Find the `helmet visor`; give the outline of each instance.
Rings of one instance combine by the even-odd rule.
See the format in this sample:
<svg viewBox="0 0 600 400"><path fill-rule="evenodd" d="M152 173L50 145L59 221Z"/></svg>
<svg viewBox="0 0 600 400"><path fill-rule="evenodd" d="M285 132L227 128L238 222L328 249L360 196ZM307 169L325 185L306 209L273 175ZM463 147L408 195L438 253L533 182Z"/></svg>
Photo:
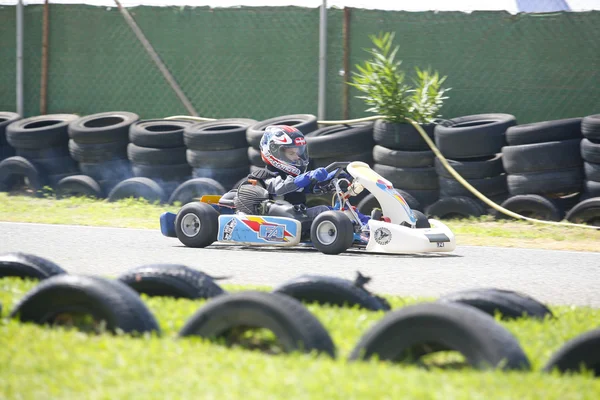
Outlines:
<svg viewBox="0 0 600 400"><path fill-rule="evenodd" d="M279 156L281 160L294 166L299 167L307 166L309 157L308 154L308 150L306 145L296 145L292 146L282 146Z"/></svg>

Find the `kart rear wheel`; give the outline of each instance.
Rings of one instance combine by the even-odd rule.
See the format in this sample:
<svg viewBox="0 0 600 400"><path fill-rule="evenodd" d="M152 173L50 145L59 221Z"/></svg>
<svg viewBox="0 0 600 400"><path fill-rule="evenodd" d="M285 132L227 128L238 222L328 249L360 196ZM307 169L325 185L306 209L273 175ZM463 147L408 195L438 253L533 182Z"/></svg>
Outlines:
<svg viewBox="0 0 600 400"><path fill-rule="evenodd" d="M210 245L217 239L218 229L218 218L219 214L213 207L206 203L188 203L181 208L176 217L175 222L175 229L177 238L187 247L191 247L202 248Z"/></svg>
<svg viewBox="0 0 600 400"><path fill-rule="evenodd" d="M338 254L343 252L352 246L354 235L354 229L351 221L342 211L327 211L318 215L313 221L311 228L311 240L314 246L321 252L327 254Z"/></svg>

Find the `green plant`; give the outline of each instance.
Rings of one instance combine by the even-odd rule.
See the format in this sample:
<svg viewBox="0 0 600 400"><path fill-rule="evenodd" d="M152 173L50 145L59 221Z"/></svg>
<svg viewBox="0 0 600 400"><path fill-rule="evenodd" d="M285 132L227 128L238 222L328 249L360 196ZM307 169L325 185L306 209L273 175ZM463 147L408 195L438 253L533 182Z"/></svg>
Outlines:
<svg viewBox="0 0 600 400"><path fill-rule="evenodd" d="M405 83L406 73L400 69L402 61L395 60L399 47L391 48L395 34L388 32L377 35L368 35L375 47L364 51L372 55L372 59L366 60L362 66L357 64L358 73L353 71L352 81L347 83L365 94L356 98L362 98L369 107L366 111L382 115L385 120L392 122L406 122L406 118L410 118L419 123L430 123L440 116L438 113L444 101L447 97L443 95L449 90L441 87L447 77L441 77L437 71L432 72L430 68L423 70L415 67L416 77L412 79L413 86Z"/></svg>

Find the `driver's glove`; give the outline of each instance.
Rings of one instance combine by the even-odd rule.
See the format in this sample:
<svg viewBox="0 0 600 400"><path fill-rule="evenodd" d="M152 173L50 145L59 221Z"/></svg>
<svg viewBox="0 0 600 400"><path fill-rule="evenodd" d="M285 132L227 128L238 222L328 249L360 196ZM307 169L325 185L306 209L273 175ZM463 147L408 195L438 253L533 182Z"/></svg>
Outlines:
<svg viewBox="0 0 600 400"><path fill-rule="evenodd" d="M311 179L315 179L317 182L321 182L327 180L328 173L324 167L321 167L314 170L312 170L298 176L294 179L294 183L300 188L306 187L311 183Z"/></svg>

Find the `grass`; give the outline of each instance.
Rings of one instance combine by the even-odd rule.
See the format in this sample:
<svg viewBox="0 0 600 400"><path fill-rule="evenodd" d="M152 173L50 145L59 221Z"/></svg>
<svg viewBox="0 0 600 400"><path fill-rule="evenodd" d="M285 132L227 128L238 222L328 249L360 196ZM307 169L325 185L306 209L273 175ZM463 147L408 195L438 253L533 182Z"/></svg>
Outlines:
<svg viewBox="0 0 600 400"><path fill-rule="evenodd" d="M24 196L13 196L0 192L0 221L47 223L52 224L66 224L151 229L159 229L158 216L165 211L176 212L179 207L171 205L162 205L150 204L144 200L123 200L113 203L105 201L80 198L57 199L53 197L39 198ZM507 220L495 220L490 215L475 219L445 221L456 235L458 245L479 245L509 247L542 248L560 250L589 251L600 252L600 230L596 230L574 227L533 224L525 221Z"/></svg>
<svg viewBox="0 0 600 400"><path fill-rule="evenodd" d="M346 358L362 334L374 323L383 317L384 313L311 304L306 306L328 329L337 348L338 356L336 360L321 356L298 354L274 356L239 348L229 348L197 338L177 339L175 335L185 322L205 301L141 296L143 300L155 315L162 329L162 336L135 338L127 336L91 335L72 330L55 329L17 322L6 317L17 302L36 282L10 278L0 279L0 302L4 306L0 323L0 399L68 398L105 399L113 398L174 399L192 398L215 399L243 398L252 399L394 399L398 398L431 399L567 399L599 398L600 394L600 381L585 374L547 374L540 371L551 355L567 340L598 325L600 310L588 308L552 307L557 319L540 321L525 319L500 323L516 336L532 363L532 372L513 372L437 369L427 370L422 368L374 361L349 363ZM395 309L427 299L387 297ZM223 285L229 291L247 289L239 286Z"/></svg>

